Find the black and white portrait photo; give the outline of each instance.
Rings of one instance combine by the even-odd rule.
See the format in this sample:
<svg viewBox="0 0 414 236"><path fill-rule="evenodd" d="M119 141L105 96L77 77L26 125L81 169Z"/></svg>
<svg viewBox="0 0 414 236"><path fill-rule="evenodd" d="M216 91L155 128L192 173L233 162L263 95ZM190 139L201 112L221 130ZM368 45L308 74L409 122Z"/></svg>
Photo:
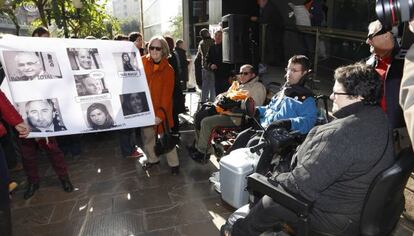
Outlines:
<svg viewBox="0 0 414 236"><path fill-rule="evenodd" d="M10 81L25 81L40 80L57 79L61 79L62 75L57 58L54 53L50 52L38 52L16 51L4 51L3 55L5 62L5 67L7 72L7 76Z"/></svg>
<svg viewBox="0 0 414 236"><path fill-rule="evenodd" d="M112 107L109 100L105 101L103 101L85 104L82 104L82 109L85 115L84 116L88 127L93 130L101 130L108 129L112 128L116 126L114 120Z"/></svg>
<svg viewBox="0 0 414 236"><path fill-rule="evenodd" d="M70 62L72 70L84 70L101 69L102 67L102 63L97 49L95 48L67 48L67 52Z"/></svg>
<svg viewBox="0 0 414 236"><path fill-rule="evenodd" d="M142 74L138 66L138 61L141 58L137 58L137 56L136 52L123 52L121 53L113 53L114 59L116 63L119 74L122 77L138 77Z"/></svg>
<svg viewBox="0 0 414 236"><path fill-rule="evenodd" d="M145 92L140 92L136 93L124 94L120 95L122 106L123 115L126 116L140 113L149 111L149 107Z"/></svg>
<svg viewBox="0 0 414 236"><path fill-rule="evenodd" d="M105 74L101 71L94 71L89 73L80 75L74 75L75 77L76 88L77 90L78 96L97 95L104 94L109 92L105 84L104 76Z"/></svg>
<svg viewBox="0 0 414 236"><path fill-rule="evenodd" d="M63 122L59 106L57 99L53 98L54 99L45 99L35 100L19 103L17 103L18 111L26 121L30 128L32 132L52 132L63 131L67 130Z"/></svg>

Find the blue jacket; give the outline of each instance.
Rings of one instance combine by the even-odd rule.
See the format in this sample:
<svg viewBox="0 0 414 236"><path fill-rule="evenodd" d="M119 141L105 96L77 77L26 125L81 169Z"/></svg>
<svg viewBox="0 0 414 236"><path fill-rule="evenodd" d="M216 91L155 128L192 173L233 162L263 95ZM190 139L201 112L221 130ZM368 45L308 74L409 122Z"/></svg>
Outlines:
<svg viewBox="0 0 414 236"><path fill-rule="evenodd" d="M260 113L260 122L263 127L266 127L273 122L277 120L287 119L291 119L291 129L296 130L303 134L307 134L314 126L316 122L317 118L317 109L315 99L311 96L302 101L296 97L289 97L284 95L280 99L276 94L267 106L259 106L258 109Z"/></svg>

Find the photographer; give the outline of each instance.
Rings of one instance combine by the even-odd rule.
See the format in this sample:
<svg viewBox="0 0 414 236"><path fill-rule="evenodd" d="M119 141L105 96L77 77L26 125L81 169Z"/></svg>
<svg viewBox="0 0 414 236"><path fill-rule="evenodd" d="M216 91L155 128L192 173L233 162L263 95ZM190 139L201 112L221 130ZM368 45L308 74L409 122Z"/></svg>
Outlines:
<svg viewBox="0 0 414 236"><path fill-rule="evenodd" d="M274 172L269 181L275 185L280 185L289 192L301 196L314 204L310 215L310 228L315 231L328 233L334 235L357 235L359 231L359 222L364 200L371 183L378 173L390 166L394 161L392 138L387 118L379 106L381 98L381 81L374 68L360 63L337 68L334 75L335 83L330 98L333 102L332 112L335 120L327 124L314 127L309 133L306 139L294 155L292 163L297 163L290 172L282 173ZM276 203L269 196L264 196L250 211L245 218L236 220L232 228L227 223L222 229L223 235L257 235L270 230L280 223L286 223L294 228L297 221L297 214ZM234 215L227 222L234 222Z"/></svg>

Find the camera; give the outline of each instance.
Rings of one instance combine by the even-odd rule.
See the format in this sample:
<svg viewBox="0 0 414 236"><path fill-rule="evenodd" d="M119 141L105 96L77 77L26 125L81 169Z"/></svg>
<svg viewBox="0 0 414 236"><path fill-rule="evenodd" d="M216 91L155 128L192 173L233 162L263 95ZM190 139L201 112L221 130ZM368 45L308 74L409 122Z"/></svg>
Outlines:
<svg viewBox="0 0 414 236"><path fill-rule="evenodd" d="M388 29L397 24L400 23L406 22L413 18L414 14L414 0L376 0L376 13L378 18L382 25Z"/></svg>

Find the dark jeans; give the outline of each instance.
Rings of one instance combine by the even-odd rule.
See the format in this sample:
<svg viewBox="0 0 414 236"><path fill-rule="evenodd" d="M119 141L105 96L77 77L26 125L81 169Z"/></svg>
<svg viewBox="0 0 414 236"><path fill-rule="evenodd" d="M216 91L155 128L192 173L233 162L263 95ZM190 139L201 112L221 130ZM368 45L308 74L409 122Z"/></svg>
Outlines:
<svg viewBox="0 0 414 236"><path fill-rule="evenodd" d="M38 173L38 166L37 162L38 154L39 149L45 149L47 156L51 163L56 173L60 179L65 179L68 175L67 166L64 159L64 155L58 145L56 138L52 137L48 137L48 143L46 143L46 139L40 139L38 142L34 139L20 139L22 150L22 160L24 168L30 183L38 183L40 179Z"/></svg>
<svg viewBox="0 0 414 236"><path fill-rule="evenodd" d="M255 236L267 231L272 231L274 228L282 223L286 223L294 229L297 229L299 221L296 214L283 206L275 202L269 196L264 196L250 211L248 215L245 218L239 219L235 222L232 228L232 236ZM355 221L351 220L349 216L336 214L331 214L314 209L310 217L311 226L310 224L311 231L322 232L334 235L348 236L349 235L358 235L359 225Z"/></svg>
<svg viewBox="0 0 414 236"><path fill-rule="evenodd" d="M8 188L9 180L8 173L8 169L4 153L2 147L0 147L0 229L1 235L11 235L11 226L10 205L10 201Z"/></svg>

